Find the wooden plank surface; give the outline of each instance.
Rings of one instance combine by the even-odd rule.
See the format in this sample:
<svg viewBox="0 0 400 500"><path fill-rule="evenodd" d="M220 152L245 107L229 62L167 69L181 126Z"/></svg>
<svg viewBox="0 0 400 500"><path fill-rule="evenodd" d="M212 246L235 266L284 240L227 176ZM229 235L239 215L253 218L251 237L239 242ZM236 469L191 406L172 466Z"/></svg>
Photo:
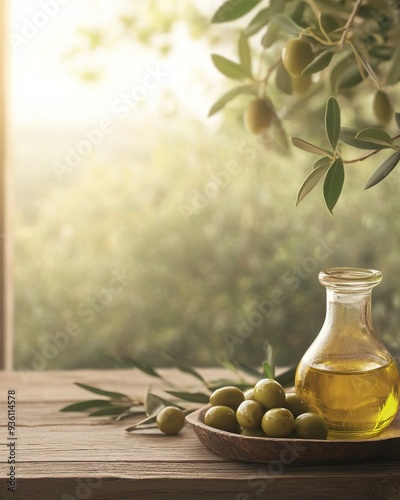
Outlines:
<svg viewBox="0 0 400 500"><path fill-rule="evenodd" d="M394 462L303 467L280 464L256 464L228 461L207 451L187 426L178 436L165 436L154 430L138 433L126 433L124 429L131 421L115 423L105 419L86 418L80 414L60 413L58 409L68 403L88 398L89 393L72 384L75 380L108 389L125 392L132 396L144 394L149 383L155 384L153 379L134 370L54 372L32 374L0 373L0 499L43 500L100 499L107 500L130 499L222 499L243 500L264 498L270 500L303 499L400 500L400 462ZM17 470L17 490L15 494L7 491L8 456L5 399L9 388L17 391ZM193 380L182 376L179 372L168 371L168 377L184 383ZM208 377L222 375L219 370L204 370Z"/></svg>

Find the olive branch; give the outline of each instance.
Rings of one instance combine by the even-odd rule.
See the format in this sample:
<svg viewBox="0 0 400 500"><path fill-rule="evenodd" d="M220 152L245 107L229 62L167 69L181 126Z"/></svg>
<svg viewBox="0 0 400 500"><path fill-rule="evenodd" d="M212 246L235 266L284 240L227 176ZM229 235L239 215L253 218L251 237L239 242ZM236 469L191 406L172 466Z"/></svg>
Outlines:
<svg viewBox="0 0 400 500"><path fill-rule="evenodd" d="M111 417L115 422L131 417L145 416L145 417L127 428L127 432L157 427L156 422L157 414L164 408L168 406L174 406L187 414L202 406L208 404L210 396L215 390L228 385L244 390L254 386L255 382L264 377L273 378L285 387L294 385L295 366L291 367L278 375L276 374L272 356L272 349L267 349L267 358L258 369L236 360L221 360L220 365L235 374L235 378L228 378L207 380L195 369L188 365L169 357L176 369L195 379L197 385L189 387L178 387L147 362L139 361L129 357L123 358L107 357L112 364L119 368L135 368L163 383L163 396L154 393L150 386L145 394L132 397L123 393L106 390L78 382L74 382L79 387L94 394L105 397L82 401L68 405L60 409L61 412L82 412L91 417Z"/></svg>

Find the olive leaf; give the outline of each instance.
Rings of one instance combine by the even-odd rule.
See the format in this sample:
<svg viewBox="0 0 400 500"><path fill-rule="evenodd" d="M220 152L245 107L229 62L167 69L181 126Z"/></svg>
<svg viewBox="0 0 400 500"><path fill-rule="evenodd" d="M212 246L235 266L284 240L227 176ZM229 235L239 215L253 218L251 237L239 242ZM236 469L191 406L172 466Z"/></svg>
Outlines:
<svg viewBox="0 0 400 500"><path fill-rule="evenodd" d="M59 410L62 412L79 412L84 411L90 409L104 407L108 407L112 405L112 402L108 400L89 400L81 402L80 402L69 405L64 407Z"/></svg>
<svg viewBox="0 0 400 500"><path fill-rule="evenodd" d="M400 46L398 45L397 45L392 56L392 58L390 68L387 77L386 83L389 85L393 85L397 83L400 79Z"/></svg>
<svg viewBox="0 0 400 500"><path fill-rule="evenodd" d="M126 408L124 408L120 406L112 406L98 410L95 411L89 414L90 417L114 416L119 416L126 411ZM137 411L139 412L135 412L135 414L140 414L145 413L142 411Z"/></svg>
<svg viewBox="0 0 400 500"><path fill-rule="evenodd" d="M329 97L326 104L325 119L325 129L327 137L331 146L334 151L336 148L340 133L340 109L337 100L333 97Z"/></svg>
<svg viewBox="0 0 400 500"><path fill-rule="evenodd" d="M271 15L271 11L270 7L266 7L258 12L253 18L245 29L244 32L246 36L251 36L257 33L269 22Z"/></svg>
<svg viewBox="0 0 400 500"><path fill-rule="evenodd" d="M252 78L252 66L251 53L247 37L242 31L239 36L238 47L238 51L240 63L241 67L248 77Z"/></svg>
<svg viewBox="0 0 400 500"><path fill-rule="evenodd" d="M130 357L125 357L118 359L112 356L108 355L105 357L108 359L115 365L122 368L136 368L150 376L162 379L163 377L148 363L142 360L140 361L134 359Z"/></svg>
<svg viewBox="0 0 400 500"><path fill-rule="evenodd" d="M298 192L296 202L296 206L314 189L320 180L326 173L331 163L331 159L329 157L326 162L314 168L306 178L300 188Z"/></svg>
<svg viewBox="0 0 400 500"><path fill-rule="evenodd" d="M368 141L364 140L356 139L356 137L359 132L355 129L346 127L342 127L340 134L340 140L346 144L350 145L357 148L367 150L384 149L388 147L383 145Z"/></svg>
<svg viewBox="0 0 400 500"><path fill-rule="evenodd" d="M381 163L379 167L375 171L369 179L366 184L364 188L365 190L370 188L377 184L387 177L390 173L396 166L400 160L400 151L397 151L394 153Z"/></svg>
<svg viewBox="0 0 400 500"><path fill-rule="evenodd" d="M184 408L180 405L170 400L168 400L148 391L146 396L145 407L146 413L150 416L156 413L166 406L174 406L182 410Z"/></svg>
<svg viewBox="0 0 400 500"><path fill-rule="evenodd" d="M289 95L293 94L293 88L292 79L281 61L280 62L277 67L275 75L275 84L279 90Z"/></svg>
<svg viewBox="0 0 400 500"><path fill-rule="evenodd" d="M324 197L328 210L332 213L333 209L335 206L340 196L344 182L345 175L344 171L344 167L342 159L339 156L330 167L326 175L324 183L323 190Z"/></svg>
<svg viewBox="0 0 400 500"><path fill-rule="evenodd" d="M268 378L274 378L274 366L272 366L266 361L264 361L262 367L264 376Z"/></svg>
<svg viewBox="0 0 400 500"><path fill-rule="evenodd" d="M298 36L304 29L304 28L295 23L290 17L284 14L280 13L273 15L273 19L276 24L285 32L292 35Z"/></svg>
<svg viewBox="0 0 400 500"><path fill-rule="evenodd" d="M229 0L220 6L220 7L215 13L211 20L212 23L222 23L234 20L239 18L243 16L252 10L261 0L241 0L239 1L235 0Z"/></svg>
<svg viewBox="0 0 400 500"><path fill-rule="evenodd" d="M175 368L176 368L180 371L191 375L199 380L204 384L206 384L206 382L202 375L196 370L190 366L179 361L178 361L167 353L162 353L173 362Z"/></svg>
<svg viewBox="0 0 400 500"><path fill-rule="evenodd" d="M392 140L390 136L384 130L376 128L368 128L359 132L354 138L362 141L364 140L375 145L380 146L392 148Z"/></svg>
<svg viewBox="0 0 400 500"><path fill-rule="evenodd" d="M394 115L396 125L400 130L400 113L396 112Z"/></svg>
<svg viewBox="0 0 400 500"><path fill-rule="evenodd" d="M306 66L302 72L303 75L310 75L314 73L318 72L324 69L329 65L331 61L333 56L333 52L329 49L316 56L310 64Z"/></svg>
<svg viewBox="0 0 400 500"><path fill-rule="evenodd" d="M145 429L150 428L155 428L157 427L156 422L157 416L155 415L151 415L153 416L148 417L125 429L126 432L131 432L135 430Z"/></svg>
<svg viewBox="0 0 400 500"><path fill-rule="evenodd" d="M236 360L229 360L235 368L244 372L251 376L258 378L262 377L262 372L261 372L255 368L246 364Z"/></svg>
<svg viewBox="0 0 400 500"><path fill-rule="evenodd" d="M92 392L96 394L101 395L117 400L129 400L129 398L127 395L117 392L108 391L81 383L77 382L74 384L88 391Z"/></svg>
<svg viewBox="0 0 400 500"><path fill-rule="evenodd" d="M292 386L294 385L294 381L296 370L296 366L293 366L284 372L280 374L275 377L275 380L283 386L283 387Z"/></svg>
<svg viewBox="0 0 400 500"><path fill-rule="evenodd" d="M185 401L196 403L200 403L205 404L209 403L209 401L210 395L208 394L198 392L194 392L176 391L167 390L165 392L173 396Z"/></svg>
<svg viewBox="0 0 400 500"><path fill-rule="evenodd" d="M266 358L263 364L263 371L265 374L265 364L268 364L272 373L272 377L270 378L274 378L275 372L275 363L274 358L275 360L273 345L268 342L265 355Z"/></svg>
<svg viewBox="0 0 400 500"><path fill-rule="evenodd" d="M226 58L220 55L212 54L211 56L213 63L220 73L229 78L236 79L242 79L248 76L242 66L237 63Z"/></svg>
<svg viewBox="0 0 400 500"><path fill-rule="evenodd" d="M277 23L272 20L269 25L268 25L265 33L262 38L261 43L264 48L268 48L272 46L277 40L280 32L280 27Z"/></svg>
<svg viewBox="0 0 400 500"><path fill-rule="evenodd" d="M291 137L291 140L294 146L298 147L298 148L311 153L319 155L331 155L331 152L325 150L304 140L297 137Z"/></svg>
<svg viewBox="0 0 400 500"><path fill-rule="evenodd" d="M238 96L244 94L254 94L256 87L253 85L241 85L230 90L219 98L213 105L210 110L208 114L209 117L222 109L229 102Z"/></svg>
<svg viewBox="0 0 400 500"><path fill-rule="evenodd" d="M364 80L360 72L358 66L354 59L353 55L347 54L344 58L339 61L332 69L330 73L330 83L332 91L335 92L353 87Z"/></svg>

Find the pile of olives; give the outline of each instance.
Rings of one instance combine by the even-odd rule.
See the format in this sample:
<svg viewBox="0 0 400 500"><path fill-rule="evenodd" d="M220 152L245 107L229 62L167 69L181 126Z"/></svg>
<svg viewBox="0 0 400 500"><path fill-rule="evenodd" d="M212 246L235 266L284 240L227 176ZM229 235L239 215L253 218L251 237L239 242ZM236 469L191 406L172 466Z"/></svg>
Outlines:
<svg viewBox="0 0 400 500"><path fill-rule="evenodd" d="M309 412L306 403L294 393L285 394L283 387L273 379L268 378L258 381L254 387L244 392L233 386L226 386L214 391L210 397L211 406L207 411L204 418L204 423L209 426L218 429L247 436L278 438L318 439L323 440L327 439L328 433L328 427L326 421L316 413Z"/></svg>

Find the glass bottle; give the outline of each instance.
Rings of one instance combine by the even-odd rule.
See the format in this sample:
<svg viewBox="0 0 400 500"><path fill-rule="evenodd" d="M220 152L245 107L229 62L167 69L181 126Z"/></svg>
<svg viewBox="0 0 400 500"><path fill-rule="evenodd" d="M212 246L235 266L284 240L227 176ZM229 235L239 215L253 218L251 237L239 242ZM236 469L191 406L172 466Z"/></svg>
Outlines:
<svg viewBox="0 0 400 500"><path fill-rule="evenodd" d="M382 276L380 272L375 270L355 268L333 268L322 271L319 275L320 282L327 288L327 307L325 321L319 334L302 358L297 368L295 380L296 392L308 403L310 410L318 413L327 420L329 428L329 437L337 439L362 439L375 436L391 423L399 409L399 370L393 358L374 332L371 319L371 298L372 288L381 282Z"/></svg>

